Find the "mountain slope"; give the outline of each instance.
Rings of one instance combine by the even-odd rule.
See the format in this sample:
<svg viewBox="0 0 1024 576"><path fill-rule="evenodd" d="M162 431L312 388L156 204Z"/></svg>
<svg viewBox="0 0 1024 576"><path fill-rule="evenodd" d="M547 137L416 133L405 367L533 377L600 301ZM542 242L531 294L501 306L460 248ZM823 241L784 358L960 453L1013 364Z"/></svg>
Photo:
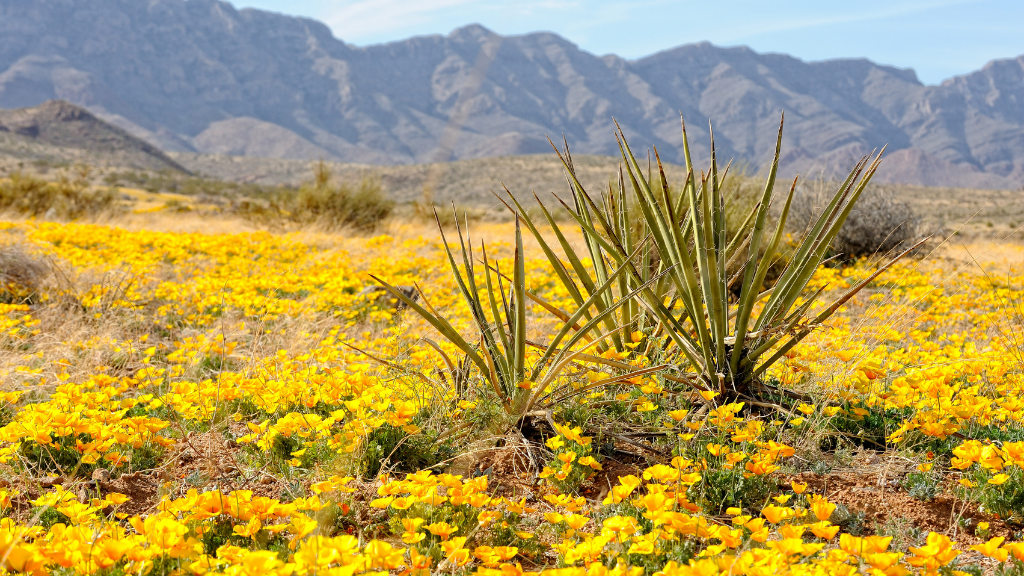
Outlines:
<svg viewBox="0 0 1024 576"><path fill-rule="evenodd" d="M153 145L99 119L86 110L64 101L52 100L35 107L0 111L0 153L18 157L54 161L87 161L93 164L151 170L188 171Z"/></svg>
<svg viewBox="0 0 1024 576"><path fill-rule="evenodd" d="M664 160L682 162L679 113L685 115L692 140L707 142L706 120L713 120L720 154L760 165L771 156L780 113L786 111L785 173L843 169L859 156L888 143L890 154L881 179L966 186L1015 187L1024 184L1024 57L990 63L984 69L934 86L923 86L912 72L855 59L807 63L789 56L702 44L686 45L634 61L588 53L550 32L504 38L479 26L466 26L446 36L425 36L382 45L355 48L333 37L327 27L316 21L231 6L214 0L0 0L0 107L30 106L52 98L64 98L167 150L390 164L548 152L547 138L565 136L576 152L594 154L617 154L612 121L615 117L636 149L656 144Z"/></svg>

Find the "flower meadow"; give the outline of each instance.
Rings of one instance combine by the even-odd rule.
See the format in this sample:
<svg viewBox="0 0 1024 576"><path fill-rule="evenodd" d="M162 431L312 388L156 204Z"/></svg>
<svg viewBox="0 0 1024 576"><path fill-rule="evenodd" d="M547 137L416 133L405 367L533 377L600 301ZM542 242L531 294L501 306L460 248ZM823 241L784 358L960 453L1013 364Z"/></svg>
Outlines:
<svg viewBox="0 0 1024 576"><path fill-rule="evenodd" d="M458 349L375 284L369 275L420 291L417 303L443 314L459 332L472 333L471 313L458 295L439 236L395 225L391 235L360 237L260 232L210 235L30 221L0 224L6 266L17 256L40 269L34 282L9 275L0 288L0 565L7 573L145 575L554 574L939 574L1024 573L1024 325L1024 248L989 245L999 256L979 261L945 245L894 265L768 370L766 382L793 392L756 403L735 401L685 385L665 370L643 370L660 363L642 330L624 335L623 350L587 348L550 382L521 382L519 387L551 387L555 406L511 421L491 388L466 384L477 374ZM524 266L531 290L556 309L569 299L543 254L527 243ZM839 293L873 273L876 263L860 261L818 269L807 289ZM480 224L497 269L511 269L510 224ZM544 342L559 324L539 303L526 311L529 341ZM864 493L881 498L888 510L878 518L858 507ZM633 370L627 379L613 378L610 364ZM526 365L538 361L539 347L526 353ZM839 490L851 479L868 479L851 489Z"/></svg>

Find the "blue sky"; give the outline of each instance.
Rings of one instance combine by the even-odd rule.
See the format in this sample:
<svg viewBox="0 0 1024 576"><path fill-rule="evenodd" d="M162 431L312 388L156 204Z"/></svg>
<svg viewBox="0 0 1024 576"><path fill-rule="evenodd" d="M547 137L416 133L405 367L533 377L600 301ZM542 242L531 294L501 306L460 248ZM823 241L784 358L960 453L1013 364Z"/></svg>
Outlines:
<svg viewBox="0 0 1024 576"><path fill-rule="evenodd" d="M252 7L314 18L327 23L341 40L358 45L376 44L424 34L445 34L465 24L479 23L501 34L520 34L542 30L555 32L593 53L637 58L682 44L707 40L722 46L746 45L758 51L787 53L806 60L854 57L866 57L877 62L916 70L921 81L932 85L952 76L976 70L990 60L1024 55L1024 0L863 0L855 1L817 0L592 0L234 0L235 7Z"/></svg>

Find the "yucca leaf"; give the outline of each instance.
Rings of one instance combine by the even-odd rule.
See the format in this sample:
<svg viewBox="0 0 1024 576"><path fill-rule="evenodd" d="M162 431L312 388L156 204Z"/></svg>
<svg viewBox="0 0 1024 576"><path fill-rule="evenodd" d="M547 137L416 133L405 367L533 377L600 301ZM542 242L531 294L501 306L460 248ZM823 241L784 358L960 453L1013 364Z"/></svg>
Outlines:
<svg viewBox="0 0 1024 576"><path fill-rule="evenodd" d="M749 358L756 359L758 358L769 350L785 337L786 334L790 333L799 322L805 313L825 289L823 286L819 288L785 320L785 325L778 329L776 334L770 337L762 344L753 349L749 353Z"/></svg>
<svg viewBox="0 0 1024 576"><path fill-rule="evenodd" d="M438 217L435 210L434 216L442 238L442 243L454 278L484 339L486 346L493 348L495 344L495 340L483 311L475 281L472 263L467 253L468 251L461 230L458 226L460 243L463 259L466 264L468 286L464 280L453 255L450 249Z"/></svg>
<svg viewBox="0 0 1024 576"><path fill-rule="evenodd" d="M564 345L557 354L551 354L560 344L560 338L552 341L540 362L538 363L538 367L543 365L550 359L552 366L556 366L562 361L566 351L571 350L574 345L599 322L606 316L610 314L648 287L654 282L654 278L647 283L628 294L623 296L600 314L597 315L580 330L567 339ZM626 268L621 267L616 271L616 275ZM619 331L626 327L619 327L614 330ZM560 332L560 336L564 336L564 333ZM615 335L611 331L609 335Z"/></svg>
<svg viewBox="0 0 1024 576"><path fill-rule="evenodd" d="M769 323L776 317L785 316L821 263L832 241L842 227L854 205L870 181L880 162L882 152L880 152L864 174L863 178L858 183L841 209L834 214L811 255L806 261L800 273L794 276L794 280L786 289L783 296L774 308L769 311L773 315L769 319Z"/></svg>
<svg viewBox="0 0 1024 576"><path fill-rule="evenodd" d="M515 229L516 243L514 276L513 287L515 295L514 302L515 306L514 327L514 372L517 379L522 379L525 370L526 340L526 307L525 286L526 282L525 269L525 259L519 218L517 216Z"/></svg>
<svg viewBox="0 0 1024 576"><path fill-rule="evenodd" d="M773 319L780 302L788 298L795 289L798 294L802 287L795 288L799 283L799 278L808 269L816 269L817 264L812 264L814 255L828 231L826 227L834 220L841 206L853 189L854 184L864 167L868 157L864 157L857 164L837 191L828 205L818 218L810 231L798 248L776 283L777 288L767 303L755 326L760 329Z"/></svg>
<svg viewBox="0 0 1024 576"><path fill-rule="evenodd" d="M711 172L709 176L711 191L710 197L704 202L705 216L705 229L707 256L707 285L704 290L710 309L709 320L715 340L715 352L716 364L720 369L724 369L725 344L724 339L729 335L725 307L727 300L726 291L727 281L724 271L724 262L720 257L720 252L724 247L724 208L722 204L721 192L718 185L717 153L713 133L709 125L711 153Z"/></svg>
<svg viewBox="0 0 1024 576"><path fill-rule="evenodd" d="M604 238L591 223L586 221L577 213L575 208L571 206L563 200L556 194L551 194L563 207L572 219L578 224L585 235L594 234L594 240L600 244L603 250L614 258L616 254L625 254L621 248L614 245Z"/></svg>
<svg viewBox="0 0 1024 576"><path fill-rule="evenodd" d="M618 276L627 270L634 253L629 256L590 297L570 318L562 327L552 340L549 349L537 363L529 379L534 381L543 367L554 353L553 349L557 348L562 340L576 323L583 317L583 312L591 306L595 305L597 300L603 296ZM594 316L569 339L574 342L590 331L598 321L602 321L618 306L607 307ZM643 247L642 244L637 250Z"/></svg>
<svg viewBox="0 0 1024 576"><path fill-rule="evenodd" d="M737 232L726 248L725 252L726 258L731 260L735 254L739 251L741 245L743 245L750 240L750 225L758 213L760 208L760 202L753 207L737 229Z"/></svg>
<svg viewBox="0 0 1024 576"><path fill-rule="evenodd" d="M639 166L620 129L617 135L621 153L625 161L628 174L641 208L652 232L658 231L661 235L655 235L655 241L662 257L672 263L677 275L677 291L683 302L689 316L697 327L699 337L702 343L699 347L702 352L710 352L710 340L704 321L703 307L696 278L693 273L694 262L690 259L687 245L678 226L671 226L667 224L674 221L670 199L664 194L665 208L668 212L668 218L655 208L662 205L659 199L655 198L641 176L638 178L634 170L639 171ZM705 356L705 365L711 365L711 356Z"/></svg>
<svg viewBox="0 0 1024 576"><path fill-rule="evenodd" d="M470 357L485 374L487 371L487 365L483 358L459 334L444 318L435 316L395 287L370 273L369 276L415 311L438 330L442 335Z"/></svg>
<svg viewBox="0 0 1024 576"><path fill-rule="evenodd" d="M883 265L867 278L863 280L849 290L809 321L808 327L796 334L758 367L754 372L755 377L761 374L775 362L783 356L810 333L814 327L824 321L837 311L840 307L870 283L896 263L926 242L931 237L927 237L920 240L912 246Z"/></svg>
<svg viewBox="0 0 1024 576"><path fill-rule="evenodd" d="M702 173L701 178L701 187L704 191L699 200L696 194L696 190L691 187L689 193L691 203L690 207L695 251L695 259L698 271L699 291L694 295L694 300L702 299L704 305L707 309L707 317L710 322L710 327L703 315L694 318L701 342L701 349L707 360L706 366L711 371L716 364L715 359L715 352L718 347L718 336L714 322L715 318L712 305L711 273L709 269L711 260L709 247L710 233L708 195L706 187L706 178Z"/></svg>
<svg viewBox="0 0 1024 576"><path fill-rule="evenodd" d="M519 214L529 230L538 243L551 264L560 282L566 289L577 304L582 304L584 299L576 284L569 275L564 266L535 224L527 212L511 192L505 187L506 193L515 205L515 209L502 198L496 194L493 195L501 202L514 214ZM534 196L559 240L564 239L554 220L538 197L534 193ZM563 243L563 250L567 243Z"/></svg>
<svg viewBox="0 0 1024 576"><path fill-rule="evenodd" d="M701 372L710 374L712 364L707 364L711 360L705 357L704 350L698 342L693 339L685 328L660 301L649 298L644 298L639 301L652 314L669 327L667 333L680 349L690 364Z"/></svg>
<svg viewBox="0 0 1024 576"><path fill-rule="evenodd" d="M511 348L509 336L503 325L502 318L494 295L495 291L491 279L490 266L486 252L485 244L481 241L481 252L485 269L485 288L497 331L503 346L507 350ZM500 279L500 269L499 271L499 281ZM497 266L497 261L494 265Z"/></svg>
<svg viewBox="0 0 1024 576"><path fill-rule="evenodd" d="M581 354L583 354L605 340L625 330L626 326L621 326L607 332L598 335L590 342L585 346L580 349L574 350L570 350L566 347L559 350L559 360L554 361L545 373L544 378L539 382L531 395L527 404L527 410L533 406L557 376L561 373L563 369L574 361ZM565 355L566 350L570 353Z"/></svg>
<svg viewBox="0 0 1024 576"><path fill-rule="evenodd" d="M426 343L437 351L448 368L450 374L456 374L457 372L456 366L447 353L446 354L437 343L428 338L421 338L422 341Z"/></svg>
<svg viewBox="0 0 1024 576"><path fill-rule="evenodd" d="M752 239L748 263L738 309L735 334L736 340L730 359L730 367L734 375L739 373L739 367L746 344L750 315L754 305L765 295L758 293L770 268L774 264L773 260L784 233L786 222L795 192L796 179L794 179L773 235L763 256L757 261L757 256L767 208L758 216L754 232L756 238ZM769 180L770 184L774 185L774 174L776 165L774 165ZM771 194L771 188L766 186L765 197Z"/></svg>

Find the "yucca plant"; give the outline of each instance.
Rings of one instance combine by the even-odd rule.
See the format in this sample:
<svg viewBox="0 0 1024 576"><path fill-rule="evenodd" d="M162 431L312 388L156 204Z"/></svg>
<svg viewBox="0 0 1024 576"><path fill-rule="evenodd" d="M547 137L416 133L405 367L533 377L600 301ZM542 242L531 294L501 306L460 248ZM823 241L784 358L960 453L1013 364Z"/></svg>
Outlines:
<svg viewBox="0 0 1024 576"><path fill-rule="evenodd" d="M507 199L497 197L508 209L521 217L541 247L559 280L577 305L593 294L598 282L607 277L610 267L624 263L623 255L632 252L635 247L646 244L630 265L627 274L619 275L614 291L620 295L633 292L656 276L657 280L642 290L649 299L661 301L669 311L678 304L671 277L666 273L673 264L663 258L657 246L652 243L644 209L627 195L623 170L618 170L618 188L610 186L597 205L578 182L567 143L563 152L556 151L564 164L569 182L572 201L571 205L556 195L557 199L579 224L586 251L580 253L572 246L558 221L535 193L534 198L544 218L543 222L534 219L515 196L506 189ZM657 347L657 337L665 335L664 315L653 313L639 301L632 301L612 312L604 321L609 328L616 326L626 328L633 342L614 337L607 345L626 355L647 355ZM685 210L687 199L684 194L671 192L666 183L664 196L674 205L675 216L670 225L682 229L682 237L689 237L692 222ZM756 205L740 226L740 233L734 234L725 251L728 261L727 270L731 269L744 248L744 232L756 214ZM567 319L567 313L552 306L539 295L528 291L526 295L559 318ZM565 259L565 263L540 228L545 225L549 227ZM615 295L610 291L594 303L599 309L607 308ZM734 284L738 278L732 277L729 284ZM587 267L584 257L592 263ZM680 380L669 375L670 380Z"/></svg>
<svg viewBox="0 0 1024 576"><path fill-rule="evenodd" d="M763 373L871 281L910 251L897 256L816 314L809 311L824 289L805 295L806 286L823 261L831 243L878 166L881 156L861 158L802 240L772 288L763 291L766 274L779 255L795 184L789 191L773 231L768 236L769 209L773 199L783 130L780 124L775 153L761 198L734 236L726 237L727 198L723 197L720 176L712 133L710 168L698 176L692 163L684 124L682 131L687 176L681 194L673 196L656 150L657 175L644 175L620 128L617 134L622 160L618 190L611 189L596 202L577 179L568 147L561 154L575 205L561 202L582 230L594 269L587 270L542 202L540 207L581 285L590 288L610 266L626 267L619 279L623 289L638 295L636 302L655 327L654 335L664 334L662 353L680 356L680 370L671 378L690 383L703 390L720 393L725 400L745 398L756 402L767 386L763 381ZM649 236L655 253L640 267L635 265L631 249L640 235ZM558 272L560 260L529 217L525 220ZM577 302L585 296L562 266L559 277ZM629 195L642 215L640 224L628 228ZM730 286L740 284L739 297L731 297ZM509 193L517 211L524 213L523 206ZM623 313L620 322L635 322L635 318ZM659 280L648 280L652 273L659 273Z"/></svg>
<svg viewBox="0 0 1024 576"><path fill-rule="evenodd" d="M469 237L467 220L465 237L457 217L456 221L462 268L449 246L440 220L435 213L449 265L459 290L472 316L478 335L478 344L473 336L464 336L430 306L425 297L423 306L401 290L375 276L370 276L426 320L446 339L457 347L479 371L514 422L534 409L544 409L556 403L597 388L663 370L664 365L638 369L588 353L623 331L625 327L608 326L605 321L614 311L633 302L638 292L660 279L655 277L632 292L623 294L616 300L605 299L617 279L626 273L636 252L624 254L622 264L608 274L574 313L565 317L562 326L546 345L527 340L528 310L527 284L520 218L516 219L514 256L511 270L502 271L497 260L492 263L481 241L478 261ZM620 373L574 390L570 384L556 380L567 367L584 359L588 362L600 362L624 369ZM456 381L465 376L457 376L454 362L445 355L445 360ZM540 351L531 358L526 351L532 347ZM477 279L478 269L483 279Z"/></svg>

